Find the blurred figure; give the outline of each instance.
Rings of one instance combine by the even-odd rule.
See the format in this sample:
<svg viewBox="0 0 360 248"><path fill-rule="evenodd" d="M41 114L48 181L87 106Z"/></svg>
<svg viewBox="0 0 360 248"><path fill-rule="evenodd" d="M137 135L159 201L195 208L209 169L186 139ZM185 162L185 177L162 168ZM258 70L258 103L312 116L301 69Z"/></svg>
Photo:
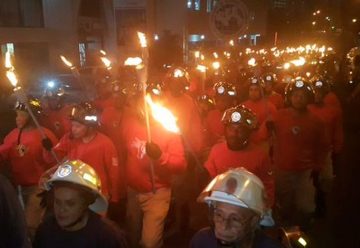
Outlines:
<svg viewBox="0 0 360 248"><path fill-rule="evenodd" d="M267 237L258 227L260 221L265 211L264 186L260 179L256 176L243 168L237 168L221 174L214 178L199 196L198 201L207 203L209 207L210 213L211 227L204 228L196 233L192 239L190 245L191 248L201 248L205 247L209 248L224 247L242 247L273 248L282 246L275 241Z"/></svg>
<svg viewBox="0 0 360 248"><path fill-rule="evenodd" d="M326 212L326 196L330 193L333 179L334 177L334 167L333 158L338 156L343 146L344 141L344 137L341 112L338 107L329 105L324 102L326 94L328 93L329 87L328 83L324 79L320 77L313 78L312 84L315 91L314 104L310 104L308 107L309 111L322 120L325 126L328 138L330 139L330 148L326 158L326 162L323 168L321 169L317 178L319 182L316 182L317 189L316 193L317 197L317 211L316 211L319 216L323 216Z"/></svg>
<svg viewBox="0 0 360 248"><path fill-rule="evenodd" d="M141 87L136 85L127 90L129 96L127 105L124 115L121 130L123 147L125 149L120 152L125 155L126 175L128 188L127 211L127 222L129 229L132 247L162 247L163 243L163 236L165 221L169 209L172 192L171 191L171 185L173 177L183 172L186 168L186 163L183 145L179 134L169 132L161 125L150 116L149 130L151 133L151 142L147 133L146 117L144 111L144 100ZM152 168L155 170L152 178Z"/></svg>
<svg viewBox="0 0 360 248"><path fill-rule="evenodd" d="M257 77L252 77L254 78L250 78L250 82L248 90L249 90L248 100L247 100L241 104L248 108L254 112L257 118L259 125L259 126L276 113L276 109L275 107L271 102L264 98L264 83L262 79Z"/></svg>
<svg viewBox="0 0 360 248"><path fill-rule="evenodd" d="M225 110L235 105L236 103L236 89L232 84L224 82L219 82L215 84L213 89L215 94L215 109L211 110L207 115L205 120L206 136L208 141L208 145L211 146L218 142L223 137L224 133L224 126L221 120Z"/></svg>
<svg viewBox="0 0 360 248"><path fill-rule="evenodd" d="M41 181L44 185L43 186L51 195L53 199L53 209L54 215L44 220L37 230L34 242L34 248L93 247L101 247L118 248L127 247L125 240L121 232L117 229L115 225L100 215L105 213L109 204L101 191L101 182L99 177L93 168L79 160L74 160L65 162L48 172L50 175L45 174Z"/></svg>
<svg viewBox="0 0 360 248"><path fill-rule="evenodd" d="M71 108L71 106L64 103L64 94L65 92L62 84L53 81L49 81L46 86L43 97L44 100L43 105L45 105L43 118L41 118L41 123L46 127L53 131L57 137L57 138L61 138L65 133L69 132L71 128L71 124L69 119Z"/></svg>
<svg viewBox="0 0 360 248"><path fill-rule="evenodd" d="M232 168L243 167L260 177L263 181L265 185L265 189L267 193L267 208L270 210L274 203L274 181L271 175L271 170L270 159L267 153L258 147L251 143L250 138L251 135L257 127L257 120L255 115L248 109L241 105L234 107L226 110L222 119L222 123L225 128L225 141L214 145L211 150L208 158L204 165L208 172L211 178L213 178L222 173Z"/></svg>
<svg viewBox="0 0 360 248"><path fill-rule="evenodd" d="M42 216L43 211L40 206L40 199L36 196L40 191L37 185L39 178L45 170L51 166L51 161L50 163L43 159L44 150L42 146L42 137L40 132L31 118L27 111L27 106L23 103L17 102L15 107L16 115L16 128L14 129L5 137L4 142L0 147L0 154L3 159L10 162L10 169L13 182L15 184L20 201L24 209L27 226L31 237L33 235L35 230L39 224ZM32 110L35 115L39 118L42 112L40 100L30 97L28 105ZM57 143L57 140L54 134L49 130L45 128L41 128L51 142Z"/></svg>
<svg viewBox="0 0 360 248"><path fill-rule="evenodd" d="M315 191L312 176L314 171L318 173L324 166L326 156L329 150L329 145L323 122L307 109L308 104L312 102L314 98L314 92L311 84L302 78L296 78L286 89L286 93L285 98L288 108L280 110L274 117L272 122L267 123L268 129L275 134L274 158L275 172L275 182L277 209L278 211L280 224L284 226L299 225L305 230L309 228L310 222L315 209L315 201L314 203Z"/></svg>
<svg viewBox="0 0 360 248"><path fill-rule="evenodd" d="M0 247L5 248L27 248L31 246L26 227L25 219L23 210L19 202L15 191L10 183L4 176L0 175L0 218L1 222L0 231Z"/></svg>
<svg viewBox="0 0 360 248"><path fill-rule="evenodd" d="M77 105L72 108L70 117L71 123L71 132L64 135L54 147L53 149L59 157L73 160L78 159L86 163L91 164L103 182L102 190L105 195L110 198L110 209L117 205L119 198L119 183L120 173L116 148L111 140L105 135L98 131L99 118L96 109L90 104L85 102ZM52 158L48 152L45 156L48 161L52 161Z"/></svg>
<svg viewBox="0 0 360 248"><path fill-rule="evenodd" d="M277 83L277 79L276 74L270 73L266 73L263 78L264 84L264 95L266 99L273 104L276 108L276 109L280 109L284 107L284 101L283 96L278 93L274 91L274 87Z"/></svg>

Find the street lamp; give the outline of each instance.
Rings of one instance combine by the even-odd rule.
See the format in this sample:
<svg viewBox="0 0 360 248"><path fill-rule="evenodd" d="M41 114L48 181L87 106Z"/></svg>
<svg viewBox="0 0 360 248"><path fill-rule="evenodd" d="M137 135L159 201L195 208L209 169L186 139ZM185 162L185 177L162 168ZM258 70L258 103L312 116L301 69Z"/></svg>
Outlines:
<svg viewBox="0 0 360 248"><path fill-rule="evenodd" d="M354 17L352 20L353 23L356 23L357 21L356 17L355 19Z"/></svg>

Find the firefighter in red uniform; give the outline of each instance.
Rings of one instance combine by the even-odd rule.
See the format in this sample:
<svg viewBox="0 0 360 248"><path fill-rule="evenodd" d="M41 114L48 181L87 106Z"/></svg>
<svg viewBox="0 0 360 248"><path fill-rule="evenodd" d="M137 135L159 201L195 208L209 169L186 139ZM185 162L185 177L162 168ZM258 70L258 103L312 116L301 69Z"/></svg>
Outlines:
<svg viewBox="0 0 360 248"><path fill-rule="evenodd" d="M297 78L287 86L285 93L285 101L290 107L278 111L271 122L266 123L268 128L275 135L274 158L275 172L276 204L278 212L280 225L301 225L304 229L308 228L313 213L315 209L314 196L315 193L313 184L312 175L313 171L319 171L324 165L326 155L329 150L328 141L322 121L307 110L307 105L312 101L314 93L311 84L306 81L302 78Z"/></svg>
<svg viewBox="0 0 360 248"><path fill-rule="evenodd" d="M211 178L213 178L220 174L225 172L231 168L244 167L248 170L261 178L264 184L267 194L268 200L267 204L268 208L272 208L274 201L274 182L271 173L270 159L268 155L265 151L251 143L250 138L251 133L257 128L257 120L255 115L248 109L241 105L225 110L222 120L223 124L225 127L225 137L226 141L214 145L211 150L208 158L204 165L208 172Z"/></svg>
<svg viewBox="0 0 360 248"><path fill-rule="evenodd" d="M277 82L277 78L275 74L271 73L266 73L263 78L264 84L264 95L266 99L273 104L276 108L276 109L280 109L284 107L284 100L282 95L274 91L274 86Z"/></svg>
<svg viewBox="0 0 360 248"><path fill-rule="evenodd" d="M264 87L264 83L262 79L261 78L253 77L254 78L250 78L249 93L248 98L249 99L242 103L242 104L254 112L257 118L259 125L260 125L276 113L276 109L275 107L271 102L264 98L263 87Z"/></svg>
<svg viewBox="0 0 360 248"><path fill-rule="evenodd" d="M194 202L190 199L195 198L197 194L196 189L197 179L196 181L197 169L201 168L201 163L198 162L202 152L204 143L203 136L204 130L202 124L199 111L194 101L187 93L187 87L189 86L188 73L182 68L176 67L169 72L164 82L163 95L164 103L172 112L176 116L185 148L185 152L188 166L185 172L175 177L173 184L174 205L175 219L173 229L169 230L170 235L182 232L182 227L188 225L187 221L190 218L185 218L189 215L186 211L191 212L192 208L188 205Z"/></svg>
<svg viewBox="0 0 360 248"><path fill-rule="evenodd" d="M113 105L113 99L111 96L112 81L110 73L107 69L103 68L103 70L99 70L97 73L95 81L95 85L97 94L97 97L93 102L94 107L100 112L105 108Z"/></svg>
<svg viewBox="0 0 360 248"><path fill-rule="evenodd" d="M314 104L310 104L308 107L309 111L315 115L322 120L325 126L330 143L330 149L328 154L327 154L325 166L322 169L319 174L319 180L317 186L317 214L321 215L325 214L326 210L326 195L330 192L332 181L334 176L334 172L333 167L334 166L332 158L337 156L340 152L343 146L344 141L344 137L342 123L342 117L341 112L338 107L329 105L324 103L324 99L327 94L329 90L329 85L322 77L317 77L312 80L312 84L315 90Z"/></svg>
<svg viewBox="0 0 360 248"><path fill-rule="evenodd" d="M10 162L10 169L12 176L13 182L17 187L19 198L24 208L27 225L30 233L32 236L40 222L43 211L40 206L40 200L36 195L41 191L37 186L40 177L47 168L51 167L51 164L47 163L43 158L42 136L31 119L26 109L25 104L18 102L15 108L16 112L16 124L17 128L14 129L5 137L4 142L0 147L0 154L1 158ZM36 117L40 116L42 110L40 105L40 101L34 98L29 98L29 105ZM43 127L43 131L52 142L56 143L57 141L55 135L49 130Z"/></svg>
<svg viewBox="0 0 360 248"><path fill-rule="evenodd" d="M73 107L70 118L71 120L71 132L64 135L59 142L53 148L60 158L64 158L72 160L76 160L77 159L92 165L101 178L102 184L102 190L106 196L110 198L109 210L111 213L111 208L116 205L119 200L119 179L120 175L117 152L113 142L106 136L97 130L98 124L98 119L97 112L91 104L87 103L82 103ZM50 154L45 154L47 159L51 159Z"/></svg>
<svg viewBox="0 0 360 248"><path fill-rule="evenodd" d="M71 124L69 118L70 113L71 109L71 106L65 105L63 101L64 91L63 85L52 81L48 82L48 83L44 93L44 98L46 106L44 109L44 114L42 119L41 117L41 123L55 133L56 137L60 139L65 133L69 132L71 128Z"/></svg>
<svg viewBox="0 0 360 248"><path fill-rule="evenodd" d="M249 79L250 84L249 85L248 100L242 103L246 107L250 109L256 116L258 121L259 129L252 134L251 140L256 143L261 145L265 151L269 151L270 154L272 149L271 139L267 140L267 134L265 125L265 121L272 118L272 116L277 112L276 108L269 100L264 97L264 83L262 79L258 77L253 77Z"/></svg>
<svg viewBox="0 0 360 248"><path fill-rule="evenodd" d="M186 168L186 163L183 146L180 135L167 131L157 122L150 117L150 122L151 142L148 142L147 128L144 113L144 100L141 93L141 88L133 84L132 89L126 90L129 95L127 107L125 111L121 129L122 133L122 139L125 149L122 153L126 155L126 164L128 191L127 219L133 247L137 247L139 243L143 247L161 247L163 242L163 232L165 221L169 208L171 197L171 185L173 176L183 172ZM154 188L152 187L151 166L153 164L154 172Z"/></svg>
<svg viewBox="0 0 360 248"><path fill-rule="evenodd" d="M109 217L115 221L119 224L123 224L123 221L125 217L126 199L126 185L125 170L123 154L119 151L123 151L123 145L121 141L121 126L123 115L123 111L126 99L125 98L125 94L123 91L124 87L123 87L122 83L116 80L117 81L112 82L112 93L113 105L105 106L101 113L100 122L100 131L110 138L114 144L118 154L120 175L119 180L119 200L118 205L115 212L113 207L110 208Z"/></svg>
<svg viewBox="0 0 360 248"><path fill-rule="evenodd" d="M186 94L186 88L189 85L187 72L181 68L174 68L169 74L165 80L164 85L164 101L166 105L170 108L173 114L177 117L179 126L185 143L186 150L190 151L195 154L201 151L203 146L203 139L202 135L203 131L200 116L198 110L194 101L190 96Z"/></svg>
<svg viewBox="0 0 360 248"><path fill-rule="evenodd" d="M224 134L224 126L221 120L225 110L235 105L236 97L236 89L232 84L224 82L219 82L214 85L215 99L215 109L209 111L206 117L205 121L205 125L207 132L208 145L212 146L218 142Z"/></svg>

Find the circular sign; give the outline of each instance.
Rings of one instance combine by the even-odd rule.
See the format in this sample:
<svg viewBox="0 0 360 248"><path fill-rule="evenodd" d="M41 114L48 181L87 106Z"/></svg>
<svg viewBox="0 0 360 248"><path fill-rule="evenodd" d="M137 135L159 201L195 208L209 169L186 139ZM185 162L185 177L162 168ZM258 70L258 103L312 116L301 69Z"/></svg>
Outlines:
<svg viewBox="0 0 360 248"><path fill-rule="evenodd" d="M248 27L249 17L248 10L246 6L242 1L232 0L223 0L218 2L210 16L210 27L213 33L220 38L229 38L239 36L240 34L245 32Z"/></svg>

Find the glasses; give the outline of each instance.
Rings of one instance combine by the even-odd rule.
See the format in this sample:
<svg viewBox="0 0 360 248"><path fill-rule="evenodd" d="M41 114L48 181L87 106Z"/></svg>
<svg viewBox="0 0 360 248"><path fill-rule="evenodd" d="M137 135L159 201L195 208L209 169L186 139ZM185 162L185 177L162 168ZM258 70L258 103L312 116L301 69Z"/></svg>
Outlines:
<svg viewBox="0 0 360 248"><path fill-rule="evenodd" d="M233 214L231 214L227 217L225 217L225 215L223 212L216 209L214 210L213 219L215 223L225 223L227 223L225 224L232 228L240 228L246 226L250 219L251 221L252 217L252 216L246 219L242 218L237 215Z"/></svg>

